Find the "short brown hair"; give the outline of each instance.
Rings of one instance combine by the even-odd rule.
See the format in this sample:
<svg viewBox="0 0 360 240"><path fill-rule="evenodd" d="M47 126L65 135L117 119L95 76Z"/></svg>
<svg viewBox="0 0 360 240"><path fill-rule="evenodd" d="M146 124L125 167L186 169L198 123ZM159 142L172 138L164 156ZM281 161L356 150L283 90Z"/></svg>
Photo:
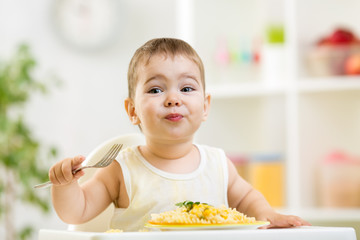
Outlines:
<svg viewBox="0 0 360 240"><path fill-rule="evenodd" d="M128 70L128 94L129 98L133 98L135 95L135 90L138 79L138 69L139 63L144 62L145 65L148 64L152 56L159 54L164 54L165 56L169 56L182 55L187 57L193 61L198 65L200 71L201 79L205 92L205 80L204 67L201 59L193 48L189 44L182 40L173 38L156 38L151 40L150 40L140 47L136 51L130 62Z"/></svg>

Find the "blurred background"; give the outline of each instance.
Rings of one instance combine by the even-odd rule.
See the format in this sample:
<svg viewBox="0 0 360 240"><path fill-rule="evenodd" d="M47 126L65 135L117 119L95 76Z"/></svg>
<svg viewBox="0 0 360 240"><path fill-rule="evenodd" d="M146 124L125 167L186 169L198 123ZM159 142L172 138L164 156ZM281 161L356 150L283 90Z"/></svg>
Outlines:
<svg viewBox="0 0 360 240"><path fill-rule="evenodd" d="M37 65L31 70L32 77L47 85L47 93L34 92L23 104L23 108L12 110L10 115L22 114L32 135L40 144L39 150L55 147L56 155L41 162L47 169L59 159L80 154L86 155L99 144L115 136L139 131L129 122L122 103L127 96L127 68L134 51L149 39L157 37L174 37L186 40L197 50L205 65L208 92L212 94L212 106L210 116L196 136L197 142L223 148L243 176L264 194L272 205L282 212L301 216L315 225L356 227L359 239L360 214L360 49L359 0L221 0L50 0L0 0L0 66L7 66L21 44L26 44ZM34 234L28 239L36 239L39 228L66 229L66 224L62 223L51 208L47 215L37 208L18 199L15 204L13 218L17 229L32 223ZM4 205L6 178L0 184L2 222L7 219ZM9 165L2 163L1 172L4 177ZM0 237L5 235L6 225L0 224ZM42 190L39 194L48 197L49 190Z"/></svg>

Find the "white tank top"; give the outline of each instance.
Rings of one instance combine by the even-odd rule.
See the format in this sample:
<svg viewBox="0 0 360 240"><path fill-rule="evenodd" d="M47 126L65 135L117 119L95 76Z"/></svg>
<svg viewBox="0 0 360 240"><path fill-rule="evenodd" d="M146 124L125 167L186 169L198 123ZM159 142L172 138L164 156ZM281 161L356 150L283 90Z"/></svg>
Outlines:
<svg viewBox="0 0 360 240"><path fill-rule="evenodd" d="M139 151L137 146L130 147L121 151L116 159L121 166L124 178L126 188L129 199L129 206L126 208L115 208L114 214L109 227L115 229L121 229L124 231L137 231L143 229L144 225L151 217L151 213L158 213L175 209L175 204L187 200L207 203L216 207L223 205L228 206L227 196L228 174L227 159L223 150L202 145L195 145L198 149L200 153L200 164L196 170L187 174L176 174L163 171L155 167L145 160Z"/></svg>

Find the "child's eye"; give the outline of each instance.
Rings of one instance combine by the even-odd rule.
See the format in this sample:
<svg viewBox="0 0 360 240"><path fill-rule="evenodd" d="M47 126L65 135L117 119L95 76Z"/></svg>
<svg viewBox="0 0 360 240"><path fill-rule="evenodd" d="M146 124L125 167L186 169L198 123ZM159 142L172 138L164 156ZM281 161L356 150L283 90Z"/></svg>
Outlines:
<svg viewBox="0 0 360 240"><path fill-rule="evenodd" d="M190 92L194 90L194 88L190 87L185 87L180 90L183 92Z"/></svg>
<svg viewBox="0 0 360 240"><path fill-rule="evenodd" d="M153 88L149 90L148 93L153 94L161 93L163 91L159 88Z"/></svg>

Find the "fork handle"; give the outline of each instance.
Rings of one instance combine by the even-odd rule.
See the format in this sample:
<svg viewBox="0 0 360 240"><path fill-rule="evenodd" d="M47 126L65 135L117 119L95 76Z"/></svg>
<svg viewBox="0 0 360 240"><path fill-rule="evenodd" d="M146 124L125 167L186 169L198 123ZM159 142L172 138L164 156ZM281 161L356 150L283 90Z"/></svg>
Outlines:
<svg viewBox="0 0 360 240"><path fill-rule="evenodd" d="M84 166L80 167L72 171L73 176L74 175L78 172L82 170L87 168L91 168L93 166Z"/></svg>
<svg viewBox="0 0 360 240"><path fill-rule="evenodd" d="M34 186L34 188L47 188L53 185L51 181L50 181L40 184Z"/></svg>
<svg viewBox="0 0 360 240"><path fill-rule="evenodd" d="M38 189L43 188L47 188L52 186L53 185L51 181L50 181L40 184L34 186L34 188ZM89 166L85 166L78 168L74 170L73 170L72 174L75 175L77 172L86 168L89 168Z"/></svg>

